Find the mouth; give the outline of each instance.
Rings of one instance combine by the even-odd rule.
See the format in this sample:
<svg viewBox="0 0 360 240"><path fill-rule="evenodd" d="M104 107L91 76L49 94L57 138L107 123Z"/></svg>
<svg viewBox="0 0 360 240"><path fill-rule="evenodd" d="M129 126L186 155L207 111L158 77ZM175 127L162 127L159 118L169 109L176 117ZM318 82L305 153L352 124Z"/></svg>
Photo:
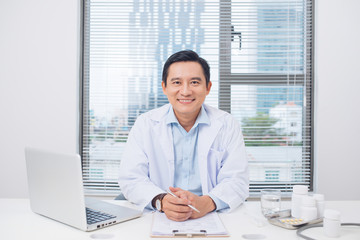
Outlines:
<svg viewBox="0 0 360 240"><path fill-rule="evenodd" d="M188 104L194 101L194 99L178 99L178 103L179 102L183 104Z"/></svg>

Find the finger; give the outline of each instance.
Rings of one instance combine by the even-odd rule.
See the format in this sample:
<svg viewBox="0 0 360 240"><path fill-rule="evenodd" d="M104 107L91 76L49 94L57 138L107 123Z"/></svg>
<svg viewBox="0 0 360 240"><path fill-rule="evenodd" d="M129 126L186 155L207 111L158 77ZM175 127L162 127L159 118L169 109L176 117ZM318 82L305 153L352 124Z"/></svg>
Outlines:
<svg viewBox="0 0 360 240"><path fill-rule="evenodd" d="M179 222L182 222L187 220L191 218L189 217L185 216L187 217L179 218L168 217L168 219Z"/></svg>
<svg viewBox="0 0 360 240"><path fill-rule="evenodd" d="M184 190L178 187L174 188L175 187L169 187L169 190L174 193L180 191L184 191Z"/></svg>
<svg viewBox="0 0 360 240"><path fill-rule="evenodd" d="M177 193L167 194L166 196L169 200L170 201L175 204L180 204L187 205L191 203L187 200L187 199L186 195L180 194L179 192L175 192Z"/></svg>
<svg viewBox="0 0 360 240"><path fill-rule="evenodd" d="M179 198L190 200L188 199L190 198L192 194L190 192L184 191L178 191L177 193Z"/></svg>
<svg viewBox="0 0 360 240"><path fill-rule="evenodd" d="M190 203L189 202L187 199L176 197L173 196L168 194L169 195L166 195L163 199L163 205L165 201L166 202L173 204L174 205L176 205L186 206Z"/></svg>
<svg viewBox="0 0 360 240"><path fill-rule="evenodd" d="M169 201L167 201L163 203L163 210L168 218L175 221L184 221L188 219L191 215L193 210L186 205L184 205L174 204Z"/></svg>
<svg viewBox="0 0 360 240"><path fill-rule="evenodd" d="M186 213L171 211L165 211L166 216L170 219L174 221L184 221L190 218L192 214L191 212L184 212Z"/></svg>
<svg viewBox="0 0 360 240"><path fill-rule="evenodd" d="M188 191L184 190L180 188L176 188L170 187L169 188L173 194L180 198L189 199L189 197L194 198L194 194Z"/></svg>
<svg viewBox="0 0 360 240"><path fill-rule="evenodd" d="M201 214L194 211L193 211L192 215L188 218L191 219L196 219L201 217L205 215L206 214Z"/></svg>
<svg viewBox="0 0 360 240"><path fill-rule="evenodd" d="M187 204L191 204L195 203L198 196L188 191L185 191L184 190L180 191L176 192L176 193L179 198L186 199L188 200Z"/></svg>
<svg viewBox="0 0 360 240"><path fill-rule="evenodd" d="M186 204L185 200L177 197L175 197L169 194L168 194L166 195L165 195L162 201L163 207L164 208L174 209L177 206L185 206Z"/></svg>

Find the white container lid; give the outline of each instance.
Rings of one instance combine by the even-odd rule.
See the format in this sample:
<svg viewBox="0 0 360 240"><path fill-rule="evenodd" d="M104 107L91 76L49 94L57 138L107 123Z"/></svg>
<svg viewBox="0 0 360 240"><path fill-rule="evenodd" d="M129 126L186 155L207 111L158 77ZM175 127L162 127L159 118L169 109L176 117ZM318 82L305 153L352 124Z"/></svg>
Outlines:
<svg viewBox="0 0 360 240"><path fill-rule="evenodd" d="M293 188L293 193L300 194L307 194L308 192L308 187L303 185L294 185Z"/></svg>
<svg viewBox="0 0 360 240"><path fill-rule="evenodd" d="M340 212L336 210L329 209L325 209L324 213L324 217L328 219L339 220L340 220Z"/></svg>
<svg viewBox="0 0 360 240"><path fill-rule="evenodd" d="M302 205L308 207L315 207L316 205L316 201L313 197L309 196L303 196L302 199Z"/></svg>
<svg viewBox="0 0 360 240"><path fill-rule="evenodd" d="M313 196L316 201L324 201L324 195L322 194L314 194Z"/></svg>

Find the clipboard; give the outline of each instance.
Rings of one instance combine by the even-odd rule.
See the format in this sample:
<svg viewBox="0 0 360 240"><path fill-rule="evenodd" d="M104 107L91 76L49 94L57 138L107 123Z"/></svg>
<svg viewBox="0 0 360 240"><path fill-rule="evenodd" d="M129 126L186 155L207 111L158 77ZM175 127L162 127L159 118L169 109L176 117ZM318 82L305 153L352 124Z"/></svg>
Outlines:
<svg viewBox="0 0 360 240"><path fill-rule="evenodd" d="M230 236L224 226L217 212L213 212L209 213L203 217L198 219L190 219L186 221L182 222L178 222L170 220L166 217L165 213L154 212L150 236L154 238L167 238L171 237L176 238L181 238L204 237L228 237Z"/></svg>

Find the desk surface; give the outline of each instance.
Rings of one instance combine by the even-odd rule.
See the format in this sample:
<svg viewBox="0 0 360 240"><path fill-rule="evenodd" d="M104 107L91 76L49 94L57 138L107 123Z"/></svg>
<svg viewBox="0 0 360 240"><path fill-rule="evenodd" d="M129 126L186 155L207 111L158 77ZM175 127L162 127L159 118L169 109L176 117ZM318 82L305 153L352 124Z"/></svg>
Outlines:
<svg viewBox="0 0 360 240"><path fill-rule="evenodd" d="M18 239L55 240L60 239L89 240L94 239L94 234L107 234L113 236L109 239L139 240L148 239L157 239L149 236L152 218L152 213L145 213L142 217L99 230L92 232L84 232L36 214L31 211L28 199L0 199L0 238L18 240ZM295 230L288 230L271 225L261 215L260 204L257 200L253 202L247 202L231 213L221 213L220 217L230 234L230 238L210 238L213 239L233 239L241 240L245 234L260 234L265 236L264 240L283 239L298 239ZM355 222L360 223L360 201L328 201L325 206L326 209L335 209L340 211L342 222ZM341 237L335 239L360 239L360 228L356 227L342 227L341 232ZM322 228L314 228L306 230L305 235L317 239L325 239L334 240L334 238L328 238L323 235ZM127 201L117 201L113 200L112 202L120 205L131 206ZM282 202L282 208L285 209L290 206L290 202Z"/></svg>

